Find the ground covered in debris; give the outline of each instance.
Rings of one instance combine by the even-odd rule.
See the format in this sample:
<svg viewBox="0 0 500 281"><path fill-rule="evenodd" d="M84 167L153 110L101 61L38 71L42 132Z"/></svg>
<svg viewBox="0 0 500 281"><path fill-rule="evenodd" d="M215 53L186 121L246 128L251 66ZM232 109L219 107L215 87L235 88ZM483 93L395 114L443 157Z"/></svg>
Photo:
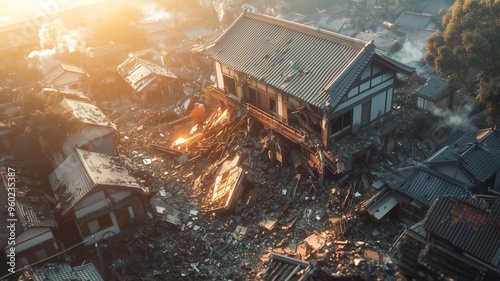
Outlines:
<svg viewBox="0 0 500 281"><path fill-rule="evenodd" d="M396 153L391 156L379 157L372 163L363 165L344 177L320 182L300 167L282 166L279 162L270 160L265 149L265 141L270 138L248 132L247 116L243 113L224 111L206 104L202 113L207 116L205 123L196 125L193 117L186 113L190 103L178 104L159 103L143 106L124 98L113 102L103 103L101 107L116 124L120 133L119 148L121 156L135 174L152 193L150 216L135 223L129 230L103 243L100 247L108 273L117 280L209 280L259 280L264 275L270 253L277 253L307 261L314 259L323 270L345 276L357 276L367 280L398 280L402 278L389 258L387 253L395 238L406 226L401 223L385 220L376 224L361 212L362 206L376 191L369 184L375 179L374 172L411 164L425 158L430 151L410 134L402 135ZM211 188L215 181L217 171L224 162L237 156L244 171L243 194L233 212L207 212L207 203L211 198ZM400 92L400 99L404 101L406 93ZM172 146L180 137L184 141ZM175 100L191 100L186 96Z"/></svg>

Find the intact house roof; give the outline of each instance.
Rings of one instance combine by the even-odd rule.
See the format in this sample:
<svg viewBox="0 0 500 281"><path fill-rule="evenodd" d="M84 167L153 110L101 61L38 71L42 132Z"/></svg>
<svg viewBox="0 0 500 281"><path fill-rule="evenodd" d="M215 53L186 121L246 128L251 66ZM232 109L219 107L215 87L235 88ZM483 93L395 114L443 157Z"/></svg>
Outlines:
<svg viewBox="0 0 500 281"><path fill-rule="evenodd" d="M340 102L349 88L364 68L371 60L376 59L406 74L410 73L415 69L396 63L380 53L376 52L373 42L367 42L331 32L269 16L245 12L231 25L227 31L204 51L207 55L231 68L249 75L289 94L320 108L335 108Z"/></svg>
<svg viewBox="0 0 500 281"><path fill-rule="evenodd" d="M495 200L491 205L476 197L462 198L447 196L435 200L422 222L422 226L434 235L443 239L449 243L454 247L479 259L493 266L500 270L500 199Z"/></svg>
<svg viewBox="0 0 500 281"><path fill-rule="evenodd" d="M105 56L111 55L122 52L130 50L132 47L131 45L112 42L108 44L94 47L89 47L87 50L87 55L92 58L104 57Z"/></svg>
<svg viewBox="0 0 500 281"><path fill-rule="evenodd" d="M397 30L405 33L412 32L419 29L428 29L435 30L437 27L432 16L423 14L404 11L400 16L395 22L395 26L399 29Z"/></svg>
<svg viewBox="0 0 500 281"><path fill-rule="evenodd" d="M111 129L116 129L116 125L110 121L108 117L96 106L92 104L86 102L64 98L62 102L61 101L62 106L66 108L71 110L72 114L78 119L85 124L113 128Z"/></svg>
<svg viewBox="0 0 500 281"><path fill-rule="evenodd" d="M445 97L448 92L448 90L451 86L449 82L445 79L434 76L431 76L426 83L418 88L416 92L417 96L424 98L431 101L438 101Z"/></svg>
<svg viewBox="0 0 500 281"><path fill-rule="evenodd" d="M458 166L473 182L480 183L484 183L493 177L500 168L500 133L495 129L485 129L487 130L469 131L459 130L452 134L447 142L446 141L443 147L424 162L426 164L432 166L443 164L452 164Z"/></svg>
<svg viewBox="0 0 500 281"><path fill-rule="evenodd" d="M7 188L8 184L7 179L3 173L1 175L2 186L0 188L0 206L2 210L0 213L0 227L5 230L9 224L9 219L17 219L16 224L16 237L26 230L32 228L48 228L57 227L57 224L52 213L50 206L44 201L37 198L32 200L30 199L18 197L16 199L15 214L14 218L10 216L7 208L8 200ZM7 244L8 238L8 231L0 231L0 246L3 247Z"/></svg>
<svg viewBox="0 0 500 281"><path fill-rule="evenodd" d="M158 77L163 77L167 78L176 79L177 77L169 70L159 65L147 60L139 58L133 54L129 54L129 57L121 64L117 68L118 73L121 75L126 82L128 84L137 92L141 91Z"/></svg>
<svg viewBox="0 0 500 281"><path fill-rule="evenodd" d="M373 33L363 32L359 32L355 37L355 38L366 41L370 41L373 40L376 47L376 48L380 50L386 54L393 52L397 49L401 47L398 41L394 39L388 37L386 32Z"/></svg>
<svg viewBox="0 0 500 281"><path fill-rule="evenodd" d="M61 76L64 72L68 72L75 73L83 75L87 75L87 74L82 68L72 65L61 63L58 65L41 79L40 84L43 86L49 85L56 79Z"/></svg>
<svg viewBox="0 0 500 281"><path fill-rule="evenodd" d="M72 267L68 264L62 264L52 265L40 268L30 268L22 274L26 279L21 280L42 281L50 280L53 281L65 281L72 280L79 281L77 280L86 281L105 281L93 263L88 263L81 265Z"/></svg>
<svg viewBox="0 0 500 281"><path fill-rule="evenodd" d="M455 179L420 165L421 166L416 166L401 168L387 174L379 175L379 179L387 184L390 188L411 198L428 207L430 206L435 199L441 196L447 195L462 196L466 196L471 194L467 186L463 183Z"/></svg>
<svg viewBox="0 0 500 281"><path fill-rule="evenodd" d="M83 198L88 194L92 192L95 187L99 186L125 188L136 190L143 192L145 191L123 166L119 158L105 154L87 151L79 149L76 149L64 162L51 173L49 177L52 188L61 209L62 215L66 214Z"/></svg>

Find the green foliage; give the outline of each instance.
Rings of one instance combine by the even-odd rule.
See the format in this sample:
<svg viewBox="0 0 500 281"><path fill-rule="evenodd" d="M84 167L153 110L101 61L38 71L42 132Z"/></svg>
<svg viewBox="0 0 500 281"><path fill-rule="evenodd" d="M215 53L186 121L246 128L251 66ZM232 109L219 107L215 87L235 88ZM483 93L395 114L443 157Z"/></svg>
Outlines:
<svg viewBox="0 0 500 281"><path fill-rule="evenodd" d="M147 42L146 32L140 27L140 21L143 16L142 12L136 7L129 5L124 5L110 14L98 25L94 27L94 37L103 44L109 43L111 41L125 44L129 44L136 48L141 48L145 46Z"/></svg>
<svg viewBox="0 0 500 281"><path fill-rule="evenodd" d="M500 74L500 54L498 47L500 43L500 1L480 0L458 0L450 9L443 19L444 32L437 31L427 39L427 49L425 61L436 68L437 72L451 77L461 84L467 92L468 88L466 77L470 70L476 68L481 70L483 76L477 96L478 100L486 104L489 122L493 122L500 114L500 98L497 85Z"/></svg>

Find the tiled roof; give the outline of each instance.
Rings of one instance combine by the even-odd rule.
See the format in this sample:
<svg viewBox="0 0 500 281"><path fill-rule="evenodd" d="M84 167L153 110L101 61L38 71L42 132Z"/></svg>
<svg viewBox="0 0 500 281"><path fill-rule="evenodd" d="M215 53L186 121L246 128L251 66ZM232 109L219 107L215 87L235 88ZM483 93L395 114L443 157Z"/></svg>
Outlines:
<svg viewBox="0 0 500 281"><path fill-rule="evenodd" d="M418 96L422 97L428 100L434 101L438 101L445 97L446 92L450 86L449 82L445 79L440 78L435 76L433 76L428 79L426 83L418 88L416 92Z"/></svg>
<svg viewBox="0 0 500 281"><path fill-rule="evenodd" d="M157 76L170 78L175 79L177 78L171 71L159 65L147 60L139 58L131 53L128 58L121 64L117 68L118 73L122 76L125 81L137 92L143 91L142 90L157 78Z"/></svg>
<svg viewBox="0 0 500 281"><path fill-rule="evenodd" d="M446 196L438 199L433 203L422 223L425 228L434 235L446 240L454 246L475 257L493 266L500 270L500 199L497 199L491 206L481 199L475 198L460 199L455 197Z"/></svg>
<svg viewBox="0 0 500 281"><path fill-rule="evenodd" d="M393 189L415 200L428 207L437 198L445 195L464 196L471 194L466 185L463 183L455 179L439 173L423 166L415 166L398 169L383 175L379 175L379 178Z"/></svg>
<svg viewBox="0 0 500 281"><path fill-rule="evenodd" d="M54 265L41 268L30 268L28 272L24 273L29 276L31 279L28 280L39 281L48 281L46 280L55 281L105 281L101 275L98 271L96 267L93 263L88 263L83 265L72 267L67 264Z"/></svg>
<svg viewBox="0 0 500 281"><path fill-rule="evenodd" d="M373 44L328 31L281 19L264 15L246 12L241 15L220 38L204 52L209 56L233 69L237 70L313 105L322 108L328 104L332 109L337 105L364 67L375 57L380 57L375 53ZM386 58L380 56L382 60L389 62Z"/></svg>
<svg viewBox="0 0 500 281"><path fill-rule="evenodd" d="M122 165L119 158L105 154L76 149L62 164L53 171L49 177L53 191L61 205L62 215L64 215L73 207L96 186L112 186L136 189L142 191L141 187L133 176L132 177Z"/></svg>
<svg viewBox="0 0 500 281"><path fill-rule="evenodd" d="M401 235L390 250L391 259L396 262L398 266L406 272L413 276L417 276L421 273L423 268L426 268L429 280L446 280L445 276L456 280L479 281L484 279L486 268L473 260L456 253L443 247L435 245L413 231L408 229Z"/></svg>
<svg viewBox="0 0 500 281"><path fill-rule="evenodd" d="M7 195L7 180L2 173L1 175L2 179L0 179L1 183L0 190L0 207L2 210L0 213L0 226L2 229L6 229L9 223L8 219L17 219L16 224L16 236L19 236L21 233L30 228L48 228L57 227L57 224L55 220L50 207L46 202L39 200L30 201L22 198L16 198L15 212L15 217L9 217L9 213L7 211L8 196ZM6 245L8 236L7 237L7 232L0 232L0 247Z"/></svg>
<svg viewBox="0 0 500 281"><path fill-rule="evenodd" d="M114 128L112 129L116 129L116 125L110 121L108 117L96 106L90 103L64 98L61 104L65 107L70 109L74 116L82 122L89 125L93 125Z"/></svg>
<svg viewBox="0 0 500 281"><path fill-rule="evenodd" d="M395 24L397 26L406 28L411 29L422 29L427 27L432 20L432 17L429 15L427 15L405 11L404 11L396 21Z"/></svg>
<svg viewBox="0 0 500 281"><path fill-rule="evenodd" d="M451 135L442 148L423 163L430 165L438 165L444 163L452 163L458 166L477 182L484 182L490 179L500 168L500 133L494 129L488 129L476 131L457 131Z"/></svg>

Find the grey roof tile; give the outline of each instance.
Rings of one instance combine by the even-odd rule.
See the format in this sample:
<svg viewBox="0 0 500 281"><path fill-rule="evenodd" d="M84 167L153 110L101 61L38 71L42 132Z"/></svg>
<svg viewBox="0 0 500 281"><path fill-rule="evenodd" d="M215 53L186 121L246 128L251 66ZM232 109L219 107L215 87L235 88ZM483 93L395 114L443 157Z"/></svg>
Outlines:
<svg viewBox="0 0 500 281"><path fill-rule="evenodd" d="M475 257L499 269L500 269L500 199L498 199L491 205L487 204L484 200L472 197L464 198L459 198L448 196L435 200L423 221L422 224L428 231L441 238L446 240L454 246Z"/></svg>
<svg viewBox="0 0 500 281"><path fill-rule="evenodd" d="M449 82L445 79L433 76L428 79L426 83L418 88L416 92L418 97L419 96L432 101L438 101L445 97L446 93L447 93L450 86Z"/></svg>
<svg viewBox="0 0 500 281"><path fill-rule="evenodd" d="M427 15L405 11L404 11L396 21L395 24L396 26L403 27L409 29L419 29L426 28L432 20L432 17L429 15Z"/></svg>
<svg viewBox="0 0 500 281"><path fill-rule="evenodd" d="M446 195L465 196L471 194L466 185L463 183L457 180L432 170L423 166L415 166L398 169L389 173L379 176L380 179L387 184L394 190L406 195L411 198L416 200L427 207L431 205L436 198Z"/></svg>
<svg viewBox="0 0 500 281"><path fill-rule="evenodd" d="M460 168L473 178L471 179L478 182L484 182L490 179L500 168L500 134L495 128L475 131L465 131L459 130L452 134L443 147L423 163L433 166L439 165L443 163L452 163Z"/></svg>

